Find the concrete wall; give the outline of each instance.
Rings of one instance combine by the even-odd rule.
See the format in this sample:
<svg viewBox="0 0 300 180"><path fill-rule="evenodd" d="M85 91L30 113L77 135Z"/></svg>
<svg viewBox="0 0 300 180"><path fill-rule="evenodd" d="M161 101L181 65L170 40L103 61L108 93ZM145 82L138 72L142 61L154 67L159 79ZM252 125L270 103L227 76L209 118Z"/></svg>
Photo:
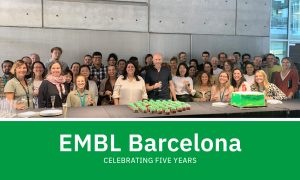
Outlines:
<svg viewBox="0 0 300 180"><path fill-rule="evenodd" d="M214 55L221 51L232 53L233 51L248 52L254 55L265 53L269 51L269 29L271 1L267 0L149 0L104 0L55 0L0 0L0 60L8 59L15 60L34 52L39 53L43 61L49 60L51 47L60 46L64 50L62 59L70 64L75 61L81 61L83 56L97 50L103 52L103 57L105 61L109 53L114 52L121 58L128 58L133 55L138 57L142 63L146 53L162 52L167 60L181 51L186 51L190 57L200 59L201 51L208 50Z"/></svg>

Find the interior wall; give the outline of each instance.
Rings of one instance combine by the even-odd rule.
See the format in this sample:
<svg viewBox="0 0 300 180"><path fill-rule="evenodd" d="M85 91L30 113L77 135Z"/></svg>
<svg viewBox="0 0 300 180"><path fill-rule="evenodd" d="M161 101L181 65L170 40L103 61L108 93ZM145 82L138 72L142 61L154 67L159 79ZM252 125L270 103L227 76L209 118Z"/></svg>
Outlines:
<svg viewBox="0 0 300 180"><path fill-rule="evenodd" d="M137 56L142 65L144 56L148 53L162 52L166 60L182 51L186 51L190 57L199 59L202 51L207 50L215 54L221 51L232 53L233 51L248 52L255 56L269 52L269 31L271 4L271 0L162 0L54 0L0 0L0 60L8 59L15 60L34 52L39 53L43 61L47 61L50 57L50 49L55 46L63 47L63 54L62 59L69 64L76 61L80 61L85 54L90 54L95 50L103 52L104 64L109 53L114 52L121 58L127 59L131 56Z"/></svg>

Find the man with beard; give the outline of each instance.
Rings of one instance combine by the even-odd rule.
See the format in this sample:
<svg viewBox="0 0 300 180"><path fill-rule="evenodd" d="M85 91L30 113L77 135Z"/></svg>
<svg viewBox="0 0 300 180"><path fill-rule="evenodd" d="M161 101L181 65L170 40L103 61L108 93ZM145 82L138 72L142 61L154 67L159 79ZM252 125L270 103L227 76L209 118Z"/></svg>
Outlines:
<svg viewBox="0 0 300 180"><path fill-rule="evenodd" d="M1 65L3 74L5 74L1 77L0 78L0 98L5 97L4 90L4 88L6 84L9 80L13 78L13 73L12 75L10 71L13 65L13 62L9 60L4 60L2 64Z"/></svg>

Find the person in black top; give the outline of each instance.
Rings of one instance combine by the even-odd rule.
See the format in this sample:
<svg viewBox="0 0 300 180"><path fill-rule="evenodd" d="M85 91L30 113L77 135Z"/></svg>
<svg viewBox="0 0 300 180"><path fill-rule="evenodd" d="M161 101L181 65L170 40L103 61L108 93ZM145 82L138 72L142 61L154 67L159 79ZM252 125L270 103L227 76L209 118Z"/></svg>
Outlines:
<svg viewBox="0 0 300 180"><path fill-rule="evenodd" d="M51 100L51 96L55 96L54 108L55 107L62 107L62 103L66 102L66 98L68 94L64 82L65 84L65 78L62 74L62 66L58 61L54 61L49 64L49 73L46 78L42 83L40 86L39 90L38 99L39 108L43 108L45 107L50 108L52 107Z"/></svg>
<svg viewBox="0 0 300 180"><path fill-rule="evenodd" d="M170 99L170 92L171 90L171 95L173 99L173 100L177 100L176 97L175 89L171 74L170 69L166 67L162 67L162 64L163 60L162 55L157 53L153 55L153 62L154 66L148 70L147 70L145 79L146 87L148 94L149 99L155 99L153 100L162 99Z"/></svg>

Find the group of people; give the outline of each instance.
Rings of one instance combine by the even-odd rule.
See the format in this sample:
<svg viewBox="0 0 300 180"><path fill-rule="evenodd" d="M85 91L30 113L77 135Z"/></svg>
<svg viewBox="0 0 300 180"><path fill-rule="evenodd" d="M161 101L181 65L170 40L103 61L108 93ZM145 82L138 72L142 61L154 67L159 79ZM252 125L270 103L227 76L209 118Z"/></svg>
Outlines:
<svg viewBox="0 0 300 180"><path fill-rule="evenodd" d="M28 108L60 107L65 103L70 107L79 107L103 105L122 105L145 99L169 99L187 102L199 102L216 101L229 102L233 92L248 91L257 91L265 93L266 99L270 99L285 100L294 98L298 88L299 80L298 71L288 57L282 59L280 66L273 54L267 54L264 59L259 56L255 56L252 62L250 54L241 55L238 51L228 56L225 52L219 53L218 57L210 57L210 53L206 51L202 53L202 62L200 65L197 59L191 59L188 63L187 58L187 53L183 52L179 53L177 57L172 57L168 63L164 62L161 54L147 54L144 62L146 66L142 67L139 64L138 58L132 57L128 60L118 58L116 54L112 53L108 56L106 67L102 62L102 54L99 52L95 52L91 55L84 56L82 63L74 62L69 68L68 64L60 60L61 55L63 51L60 47L55 47L51 49L51 59L45 63L41 62L39 56L35 53L14 62L7 60L3 61L1 65L4 74L0 79L0 96L5 98L10 101L15 101L16 109L22 110Z"/></svg>

